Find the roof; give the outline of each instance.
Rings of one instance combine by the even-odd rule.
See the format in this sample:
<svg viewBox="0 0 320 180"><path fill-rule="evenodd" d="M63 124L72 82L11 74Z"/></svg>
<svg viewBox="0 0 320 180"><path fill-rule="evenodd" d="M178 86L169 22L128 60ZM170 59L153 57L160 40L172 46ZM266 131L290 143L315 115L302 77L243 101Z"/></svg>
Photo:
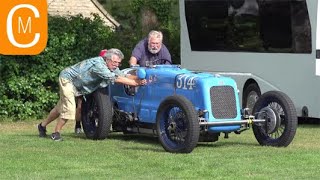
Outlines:
<svg viewBox="0 0 320 180"><path fill-rule="evenodd" d="M120 25L105 9L104 8L97 0L91 0L96 6L105 16L105 17L117 27L121 26Z"/></svg>
<svg viewBox="0 0 320 180"><path fill-rule="evenodd" d="M121 25L104 9L104 7L96 0L48 0L48 12L50 15L71 16L79 14L81 14L85 17L88 17L93 18L92 14L98 14L105 23L105 24L113 29Z"/></svg>

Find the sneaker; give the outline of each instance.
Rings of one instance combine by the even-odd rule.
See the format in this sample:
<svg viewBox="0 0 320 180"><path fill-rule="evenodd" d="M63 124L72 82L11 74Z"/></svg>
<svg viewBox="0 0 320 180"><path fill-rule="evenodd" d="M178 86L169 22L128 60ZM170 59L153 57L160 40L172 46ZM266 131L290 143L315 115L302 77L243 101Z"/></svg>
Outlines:
<svg viewBox="0 0 320 180"><path fill-rule="evenodd" d="M75 134L81 134L82 132L81 128L75 128Z"/></svg>
<svg viewBox="0 0 320 180"><path fill-rule="evenodd" d="M46 127L44 127L40 124L42 123L38 124L39 137L46 137L47 136L46 133Z"/></svg>
<svg viewBox="0 0 320 180"><path fill-rule="evenodd" d="M57 141L62 141L63 140L62 137L61 137L59 132L54 132L56 133L52 133L51 138L52 140Z"/></svg>

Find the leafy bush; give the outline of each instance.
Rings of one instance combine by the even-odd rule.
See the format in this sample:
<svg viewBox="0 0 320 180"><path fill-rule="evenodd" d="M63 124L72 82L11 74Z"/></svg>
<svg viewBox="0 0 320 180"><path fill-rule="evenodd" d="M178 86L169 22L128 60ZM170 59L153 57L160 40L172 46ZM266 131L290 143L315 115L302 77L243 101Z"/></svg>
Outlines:
<svg viewBox="0 0 320 180"><path fill-rule="evenodd" d="M72 17L49 16L49 29L47 46L43 52L36 56L0 56L1 60L0 73L0 118L9 118L17 120L35 118L41 118L54 106L58 99L58 75L61 70L66 67L93 56L97 56L101 49L111 47L113 43L110 39L112 32L108 27L104 26L102 21L98 16L94 15L94 19L85 18L80 15Z"/></svg>
<svg viewBox="0 0 320 180"><path fill-rule="evenodd" d="M145 0L123 1L120 4L118 0L100 0L100 2L108 2L107 10L120 22L121 26L116 32L112 32L109 28L103 25L102 21L98 16L94 15L94 19L85 18L80 15L72 17L49 16L49 29L47 46L43 52L36 56L0 56L0 119L12 119L19 120L26 119L43 118L58 100L58 75L60 71L66 67L88 58L98 55L101 49L115 47L121 49L125 56L123 63L123 68L128 67L128 61L131 55L131 52L137 42L147 35L144 31L140 21L141 17L141 10L150 9L156 14L159 22L156 27L151 27L162 31L164 35L164 41L170 52L174 63L180 64L180 30L178 4L178 0Z"/></svg>

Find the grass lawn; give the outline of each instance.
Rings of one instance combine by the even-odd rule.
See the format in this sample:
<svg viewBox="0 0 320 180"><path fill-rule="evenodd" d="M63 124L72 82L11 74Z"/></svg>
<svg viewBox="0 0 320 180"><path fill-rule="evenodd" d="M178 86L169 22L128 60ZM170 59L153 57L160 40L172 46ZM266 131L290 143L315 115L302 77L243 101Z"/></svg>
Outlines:
<svg viewBox="0 0 320 180"><path fill-rule="evenodd" d="M76 136L73 132L74 122L69 122L62 132L63 142L55 142L48 138L39 138L37 130L38 121L30 121L28 122L0 122L0 179L282 179L319 179L320 173L320 125L299 125L296 136L292 143L287 148L264 147L260 146L254 137L252 130L246 131L240 135L230 134L229 139L224 139L222 134L218 142L210 143L199 143L191 154L172 154L164 151L157 138L133 135L123 135L119 133L112 133L108 139L100 141L87 140L84 135ZM54 122L47 129L49 135L55 126Z"/></svg>

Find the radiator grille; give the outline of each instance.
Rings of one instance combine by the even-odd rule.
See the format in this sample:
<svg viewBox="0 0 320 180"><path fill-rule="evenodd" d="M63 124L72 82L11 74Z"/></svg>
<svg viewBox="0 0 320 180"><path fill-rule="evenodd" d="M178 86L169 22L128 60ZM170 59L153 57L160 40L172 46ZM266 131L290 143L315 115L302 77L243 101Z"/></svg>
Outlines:
<svg viewBox="0 0 320 180"><path fill-rule="evenodd" d="M214 86L210 88L210 94L212 111L214 118L219 119L231 119L236 117L237 116L237 112L235 95L234 88L230 86Z"/></svg>

